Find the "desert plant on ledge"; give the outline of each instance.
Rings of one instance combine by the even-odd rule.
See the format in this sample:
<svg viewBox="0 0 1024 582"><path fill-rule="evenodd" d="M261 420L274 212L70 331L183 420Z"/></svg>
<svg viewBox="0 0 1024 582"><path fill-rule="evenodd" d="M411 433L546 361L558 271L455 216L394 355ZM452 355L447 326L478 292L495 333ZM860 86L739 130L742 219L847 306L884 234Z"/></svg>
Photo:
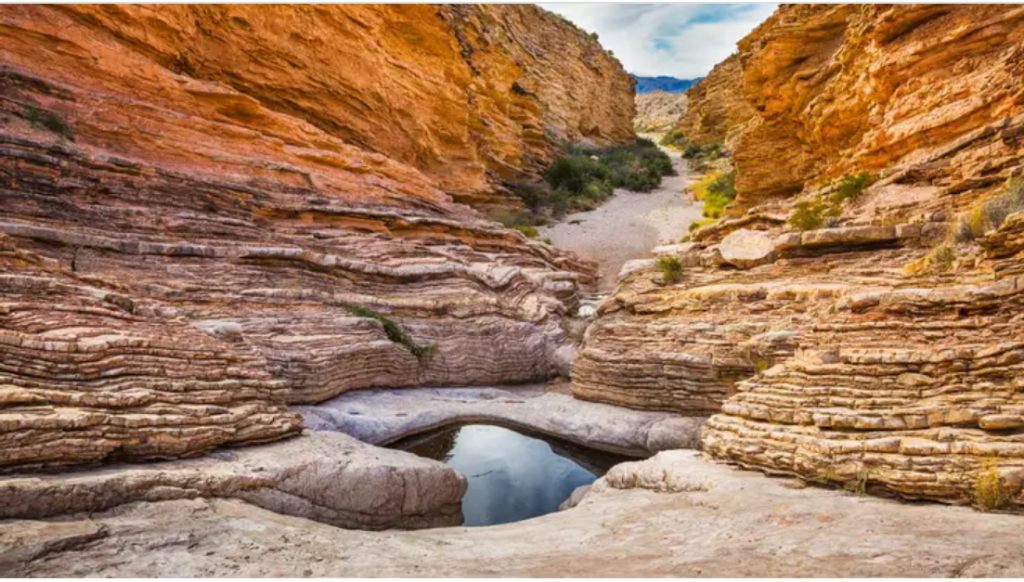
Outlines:
<svg viewBox="0 0 1024 582"><path fill-rule="evenodd" d="M674 256L664 256L658 259L657 267L662 276L662 279L665 284L674 284L681 280L683 273L683 265L679 258Z"/></svg>

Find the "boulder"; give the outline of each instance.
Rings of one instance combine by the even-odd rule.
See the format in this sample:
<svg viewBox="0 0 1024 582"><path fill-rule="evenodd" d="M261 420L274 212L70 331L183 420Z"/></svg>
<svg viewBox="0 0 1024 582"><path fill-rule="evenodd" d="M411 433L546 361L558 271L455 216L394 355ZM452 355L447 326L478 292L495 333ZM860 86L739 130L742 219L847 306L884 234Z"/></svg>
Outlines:
<svg viewBox="0 0 1024 582"><path fill-rule="evenodd" d="M745 229L741 229L730 234L723 239L719 246L722 259L729 264L742 269L749 269L763 265L773 263L776 259L775 244L772 236L765 232Z"/></svg>

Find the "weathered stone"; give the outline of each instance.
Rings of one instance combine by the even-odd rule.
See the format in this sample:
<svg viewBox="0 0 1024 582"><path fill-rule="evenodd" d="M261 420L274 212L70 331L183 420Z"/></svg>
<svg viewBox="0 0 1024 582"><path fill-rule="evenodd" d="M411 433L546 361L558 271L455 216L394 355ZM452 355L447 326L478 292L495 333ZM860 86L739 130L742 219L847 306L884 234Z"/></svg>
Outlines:
<svg viewBox="0 0 1024 582"><path fill-rule="evenodd" d="M770 235L762 231L741 229L726 236L719 245L719 250L724 261L736 267L743 269L749 269L766 264L770 264L776 260L775 243Z"/></svg>
<svg viewBox="0 0 1024 582"><path fill-rule="evenodd" d="M541 386L498 388L467 388L380 390L352 392L315 406L296 407L304 416L306 425L316 430L340 431L366 442L383 445L412 434L470 419L475 422L487 422L519 428L605 451L635 456L644 456L668 449L699 447L699 437L704 418L680 418L670 413L638 411L573 399L567 392L568 386Z"/></svg>
<svg viewBox="0 0 1024 582"><path fill-rule="evenodd" d="M139 464L122 464L58 475L42 474L0 478L0 519L31 519L86 512L95 512L138 501L156 501L198 498L221 498L238 499L281 514L303 517L340 527L363 529L403 528L408 529L462 525L461 500L466 490L466 479L444 464L404 452L374 447L337 432L307 432L303 436L278 443L225 450L201 458Z"/></svg>
<svg viewBox="0 0 1024 582"><path fill-rule="evenodd" d="M895 241L897 238L896 229L892 227L861 226L859 227L851 227L829 228L804 232L801 237L801 246L809 247L824 246L851 247Z"/></svg>
<svg viewBox="0 0 1024 582"><path fill-rule="evenodd" d="M811 577L838 572L857 577L927 577L986 576L1010 578L1024 576L1024 541L1019 534L1020 516L981 513L933 504L900 504L836 490L804 486L794 480L767 477L700 460L693 452L671 451L644 462L617 466L610 476L598 481L574 508L530 520L490 527L378 532L347 531L295 517L278 515L236 500L185 500L132 504L113 511L46 521L11 520L0 523L0 571L12 576L68 577L93 576L404 577L544 576L586 577L597 572L607 576L682 577Z"/></svg>

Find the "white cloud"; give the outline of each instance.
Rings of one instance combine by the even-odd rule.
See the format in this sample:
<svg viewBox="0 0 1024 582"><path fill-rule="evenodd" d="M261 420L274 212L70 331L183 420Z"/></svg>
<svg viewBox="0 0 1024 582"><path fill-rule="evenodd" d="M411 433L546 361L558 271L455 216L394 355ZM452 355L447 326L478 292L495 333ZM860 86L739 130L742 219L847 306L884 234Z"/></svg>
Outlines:
<svg viewBox="0 0 1024 582"><path fill-rule="evenodd" d="M763 21L775 10L777 4L553 4L540 4L544 8L562 15L589 32L596 32L603 47L614 52L629 72L641 76L665 75L680 78L704 77L713 66L736 51L736 43Z"/></svg>

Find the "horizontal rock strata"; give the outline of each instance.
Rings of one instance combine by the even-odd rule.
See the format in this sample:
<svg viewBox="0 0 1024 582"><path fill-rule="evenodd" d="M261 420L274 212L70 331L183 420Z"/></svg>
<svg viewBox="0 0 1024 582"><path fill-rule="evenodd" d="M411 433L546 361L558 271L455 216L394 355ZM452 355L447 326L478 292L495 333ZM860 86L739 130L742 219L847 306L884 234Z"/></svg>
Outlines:
<svg viewBox="0 0 1024 582"><path fill-rule="evenodd" d="M575 392L580 398L702 415L721 409L704 426L703 446L710 454L745 466L873 492L1001 509L1024 504L1024 427L1017 395L1022 379L1021 207L1003 196L1024 173L1019 74L1024 46L1024 11L1018 6L823 6L786 5L739 43L739 56L718 69L733 67L736 90L755 114L748 122L735 122L720 114L719 134L733 132L737 198L720 222L694 232L691 243L657 248L656 255L677 257L685 269L679 281L666 281L652 260L626 272L616 293L600 308L574 366ZM690 114L725 110L729 99L690 94Z"/></svg>
<svg viewBox="0 0 1024 582"><path fill-rule="evenodd" d="M619 454L646 456L665 449L698 448L702 418L681 418L669 413L636 411L581 401L548 386L508 388L466 388L379 390L351 392L318 405L294 407L303 415L306 425L314 430L340 431L369 443L384 445L407 436L455 423L489 423L509 426L572 442L591 448Z"/></svg>
<svg viewBox="0 0 1024 582"><path fill-rule="evenodd" d="M280 443L217 452L202 458L133 465L124 464L60 475L28 474L0 479L0 519L22 519L101 511L139 501L156 501L201 498L236 499L282 514L302 517L343 528L370 529L402 528L407 529L461 525L461 499L466 489L466 479L444 464L407 453L371 446L340 433L308 433Z"/></svg>
<svg viewBox="0 0 1024 582"><path fill-rule="evenodd" d="M49 466L117 459L165 458L198 454L218 445L266 441L297 434L302 423L284 404L320 402L351 389L541 381L558 373L554 353L564 337L561 319L578 304L579 288L594 284L594 265L488 221L449 195L485 206L503 198L502 183L535 175L561 137L608 144L631 139L632 81L593 39L534 7L123 7L6 7L0 9L5 49L0 60L0 207L0 468Z"/></svg>
<svg viewBox="0 0 1024 582"><path fill-rule="evenodd" d="M805 184L863 170L876 172L902 165L905 183L927 183L951 199L936 196L931 203L970 205L978 190L1000 185L1020 162L1021 105L1019 79L1024 63L1024 9L1017 5L985 6L794 5L783 7L739 43L743 94L758 116L743 132L735 148L738 189L747 202L800 192ZM878 191L879 202L893 207L908 199L908 194ZM891 217L899 210L884 210Z"/></svg>
<svg viewBox="0 0 1024 582"><path fill-rule="evenodd" d="M755 111L746 100L743 93L743 74L739 54L734 54L715 66L707 76L687 91L688 107L684 114L678 117L673 130L683 132L688 141L699 145L723 144L731 150L735 147L737 139L755 115Z"/></svg>
<svg viewBox="0 0 1024 582"><path fill-rule="evenodd" d="M346 531L292 516L282 516L236 500L183 500L133 504L108 512L57 520L9 520L0 522L0 570L14 576L391 576L586 576L598 571L609 576L812 577L826 571L862 577L907 576L977 576L1018 577L1024 574L1024 542L1019 534L1019 516L978 514L967 509L924 504L900 504L839 491L805 487L795 480L773 479L700 460L692 451L669 451L647 461L618 465L575 508L529 520L492 527L376 532Z"/></svg>

